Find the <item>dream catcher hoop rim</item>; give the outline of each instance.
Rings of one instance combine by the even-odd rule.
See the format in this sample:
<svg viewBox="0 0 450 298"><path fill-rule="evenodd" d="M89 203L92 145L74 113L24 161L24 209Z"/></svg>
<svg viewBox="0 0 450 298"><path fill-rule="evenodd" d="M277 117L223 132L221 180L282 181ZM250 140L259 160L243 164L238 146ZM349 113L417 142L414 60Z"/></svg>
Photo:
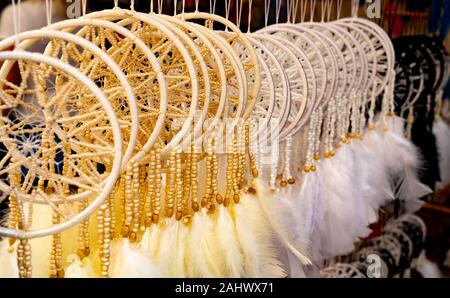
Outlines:
<svg viewBox="0 0 450 298"><path fill-rule="evenodd" d="M23 231L0 227L0 235L11 238L22 239L27 239L47 236L60 233L74 226L88 217L103 204L104 200L108 198L109 194L114 187L118 177L119 178L122 159L122 137L118 120L112 107L107 98L101 90L96 84L77 69L72 66L57 59L40 54L16 50L9 52L0 52L0 60L28 60L47 64L53 67L58 68L81 81L97 98L106 112L112 128L115 154L112 167L109 175L106 179L102 191L86 208L76 215L63 223L57 224L47 228L30 230Z"/></svg>

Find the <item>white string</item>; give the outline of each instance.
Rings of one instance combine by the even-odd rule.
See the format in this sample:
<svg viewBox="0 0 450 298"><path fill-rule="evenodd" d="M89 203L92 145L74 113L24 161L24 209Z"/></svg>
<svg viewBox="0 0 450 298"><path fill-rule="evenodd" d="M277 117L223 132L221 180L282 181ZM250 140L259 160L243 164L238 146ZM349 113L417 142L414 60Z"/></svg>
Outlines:
<svg viewBox="0 0 450 298"><path fill-rule="evenodd" d="M305 20L307 8L307 2L305 0L301 0L301 22L304 22Z"/></svg>
<svg viewBox="0 0 450 298"><path fill-rule="evenodd" d="M118 8L118 0L114 0L114 8Z"/></svg>
<svg viewBox="0 0 450 298"><path fill-rule="evenodd" d="M316 4L316 0L312 0L310 7L310 21L312 22L314 18Z"/></svg>
<svg viewBox="0 0 450 298"><path fill-rule="evenodd" d="M174 16L178 15L177 14L178 1L176 0L174 0Z"/></svg>
<svg viewBox="0 0 450 298"><path fill-rule="evenodd" d="M240 0L236 0L236 24L240 29L240 25L242 16L243 0L239 1Z"/></svg>
<svg viewBox="0 0 450 298"><path fill-rule="evenodd" d="M199 0L195 0L195 12L198 12L199 4Z"/></svg>
<svg viewBox="0 0 450 298"><path fill-rule="evenodd" d="M268 25L268 21L270 10L270 4L271 0L264 0L265 6L265 27L269 26Z"/></svg>
<svg viewBox="0 0 450 298"><path fill-rule="evenodd" d="M286 3L286 9L287 23L291 23L291 19L292 5L293 1L291 0L287 0Z"/></svg>
<svg viewBox="0 0 450 298"><path fill-rule="evenodd" d="M293 12L293 23L296 23L297 17L298 7L299 1L297 0L294 1Z"/></svg>
<svg viewBox="0 0 450 298"><path fill-rule="evenodd" d="M248 26L247 31L249 34L251 30L252 12L252 6L253 0L249 0L248 13Z"/></svg>
<svg viewBox="0 0 450 298"><path fill-rule="evenodd" d="M279 23L279 19L281 7L281 3L282 4L280 0L276 0L276 21L277 25Z"/></svg>
<svg viewBox="0 0 450 298"><path fill-rule="evenodd" d="M87 0L83 0L82 3L82 12L83 16L85 16L87 11Z"/></svg>
<svg viewBox="0 0 450 298"><path fill-rule="evenodd" d="M47 26L50 26L52 22L52 14L53 8L52 10L53 5L53 1L51 0L46 0L46 14L47 22Z"/></svg>
<svg viewBox="0 0 450 298"><path fill-rule="evenodd" d="M340 15L342 7L342 2L344 1L340 0L337 0L337 10L336 15L337 19L340 19Z"/></svg>
<svg viewBox="0 0 450 298"><path fill-rule="evenodd" d="M185 8L186 4L185 6L185 0L182 0L182 14L186 13L185 12Z"/></svg>
<svg viewBox="0 0 450 298"><path fill-rule="evenodd" d="M357 17L359 5L358 0L352 0L352 17Z"/></svg>
<svg viewBox="0 0 450 298"><path fill-rule="evenodd" d="M332 2L331 0L327 0L327 21L330 21L332 8Z"/></svg>
<svg viewBox="0 0 450 298"><path fill-rule="evenodd" d="M20 33L20 27L21 19L20 21L21 16L20 11L21 0L12 0L13 20L13 24L15 36L15 48L18 49L19 47L20 42L18 34ZM17 5L16 3L15 1L17 1Z"/></svg>
<svg viewBox="0 0 450 298"><path fill-rule="evenodd" d="M130 3L130 10L134 11L135 10L134 5L134 0L131 0Z"/></svg>
<svg viewBox="0 0 450 298"><path fill-rule="evenodd" d="M326 4L325 0L322 0L321 3L321 22L324 22L325 18L326 10Z"/></svg>
<svg viewBox="0 0 450 298"><path fill-rule="evenodd" d="M229 20L230 6L230 4L228 0L225 0L225 16L227 20Z"/></svg>
<svg viewBox="0 0 450 298"><path fill-rule="evenodd" d="M162 12L163 1L162 0L158 0L158 14L161 14Z"/></svg>

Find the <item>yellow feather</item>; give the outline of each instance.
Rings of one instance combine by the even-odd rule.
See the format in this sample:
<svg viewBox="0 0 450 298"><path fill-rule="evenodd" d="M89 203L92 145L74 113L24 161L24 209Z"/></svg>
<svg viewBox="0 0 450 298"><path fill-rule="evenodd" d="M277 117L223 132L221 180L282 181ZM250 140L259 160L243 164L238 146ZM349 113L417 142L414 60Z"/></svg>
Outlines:
<svg viewBox="0 0 450 298"><path fill-rule="evenodd" d="M19 276L17 261L16 251L14 250L12 253L8 252L9 244L7 240L4 240L0 242L0 277L3 278L18 278Z"/></svg>

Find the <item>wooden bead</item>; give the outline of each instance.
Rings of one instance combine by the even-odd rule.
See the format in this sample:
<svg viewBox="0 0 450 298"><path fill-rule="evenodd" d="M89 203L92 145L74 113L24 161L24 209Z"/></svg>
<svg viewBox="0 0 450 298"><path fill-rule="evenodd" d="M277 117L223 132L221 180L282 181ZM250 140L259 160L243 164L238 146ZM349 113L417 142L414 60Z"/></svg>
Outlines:
<svg viewBox="0 0 450 298"><path fill-rule="evenodd" d="M294 184L296 180L294 179L296 178L289 178L288 181L288 183L292 185L293 184Z"/></svg>
<svg viewBox="0 0 450 298"><path fill-rule="evenodd" d="M287 181L286 180L282 180L280 183L281 188L282 187L286 187L287 185Z"/></svg>
<svg viewBox="0 0 450 298"><path fill-rule="evenodd" d="M228 207L230 205L231 199L229 196L226 196L223 203L224 207Z"/></svg>
<svg viewBox="0 0 450 298"><path fill-rule="evenodd" d="M177 221L181 220L181 219L183 215L182 211L177 211L175 217L175 218Z"/></svg>
<svg viewBox="0 0 450 298"><path fill-rule="evenodd" d="M199 207L198 203L194 201L193 203L192 201L192 208L194 212L198 212L199 211Z"/></svg>
<svg viewBox="0 0 450 298"><path fill-rule="evenodd" d="M218 204L222 204L223 203L223 199L221 195L217 193L215 197L216 201Z"/></svg>
<svg viewBox="0 0 450 298"><path fill-rule="evenodd" d="M238 204L240 202L240 198L239 194L237 194L235 193L233 197L233 200L235 204Z"/></svg>
<svg viewBox="0 0 450 298"><path fill-rule="evenodd" d="M157 214L152 214L152 222L153 224L157 224L159 220L159 215Z"/></svg>

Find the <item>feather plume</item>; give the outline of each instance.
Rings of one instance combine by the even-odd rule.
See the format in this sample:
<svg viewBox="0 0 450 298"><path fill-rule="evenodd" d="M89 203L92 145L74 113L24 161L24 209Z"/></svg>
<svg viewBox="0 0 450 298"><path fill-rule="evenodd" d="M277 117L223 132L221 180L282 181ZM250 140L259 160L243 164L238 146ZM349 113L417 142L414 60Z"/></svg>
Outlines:
<svg viewBox="0 0 450 298"><path fill-rule="evenodd" d="M167 268L169 277L178 277L176 278L186 277L185 258L187 237L188 233L187 226L171 217L167 222L165 228L161 232L159 247L155 260L161 268Z"/></svg>
<svg viewBox="0 0 450 298"><path fill-rule="evenodd" d="M187 242L186 258L187 264L187 275L190 277L221 277L221 272L218 254L217 241L214 232L214 226L211 217L207 214L205 208L194 214L192 219L189 236Z"/></svg>
<svg viewBox="0 0 450 298"><path fill-rule="evenodd" d="M159 250L159 247L161 235L161 227L157 224L151 224L150 227L146 229L146 231L143 236L140 243L140 248L145 254L151 258L155 258Z"/></svg>
<svg viewBox="0 0 450 298"><path fill-rule="evenodd" d="M417 174L420 169L422 163L422 159L416 146L409 140L405 138L403 133L404 119L395 116L389 118L389 130L386 132L382 132L384 139L385 154L383 156L393 181L393 188L395 191L395 197L406 201L411 200L415 200L432 192L430 188L419 181Z"/></svg>
<svg viewBox="0 0 450 298"><path fill-rule="evenodd" d="M257 179L254 184L258 198L257 200L260 205L262 210L273 229L281 245L283 246L291 253L304 265L310 265L312 264L310 260L306 255L306 250L308 246L306 235L304 228L303 218L297 214L294 205L294 201L292 198L296 192L293 190L289 197L285 194L281 194L276 198L263 188ZM275 203L276 208L272 207Z"/></svg>
<svg viewBox="0 0 450 298"><path fill-rule="evenodd" d="M32 257L32 276L35 278L48 278L50 275L50 267L49 263L51 251L52 239L51 235L46 237L34 238L29 241L31 247ZM32 229L36 229L40 228L49 227L53 225L52 220L52 214L53 210L49 205L33 204L33 218Z"/></svg>
<svg viewBox="0 0 450 298"><path fill-rule="evenodd" d="M67 259L70 265L66 268L65 273L65 278L97 278L101 276L96 275L91 260L91 258L85 258L81 260L78 255L69 255Z"/></svg>
<svg viewBox="0 0 450 298"><path fill-rule="evenodd" d="M19 276L16 251L12 252L13 253L8 252L9 244L7 240L4 240L0 242L0 277L3 278L18 278Z"/></svg>
<svg viewBox="0 0 450 298"><path fill-rule="evenodd" d="M152 261L135 247L135 245L131 244L128 239L116 239L111 242L111 258L110 275L111 277L136 278L142 278L163 277L164 275L160 268L156 266Z"/></svg>
<svg viewBox="0 0 450 298"><path fill-rule="evenodd" d="M245 277L262 278L286 277L286 274L278 257L275 249L272 228L263 213L257 201L257 198L246 194L244 194L239 204L234 205L236 229L237 234L244 256L244 261Z"/></svg>
<svg viewBox="0 0 450 298"><path fill-rule="evenodd" d="M219 205L215 229L215 233L217 236L217 245L221 256L223 272L223 277L239 278L244 276L244 257L236 235L237 233L232 219L230 215L229 210L222 205Z"/></svg>
<svg viewBox="0 0 450 298"><path fill-rule="evenodd" d="M441 179L441 183L438 184L438 188L443 188L450 184L450 128L448 124L442 120L439 120L434 123L433 128L433 132L435 136L436 140L437 150L438 148L439 166Z"/></svg>

